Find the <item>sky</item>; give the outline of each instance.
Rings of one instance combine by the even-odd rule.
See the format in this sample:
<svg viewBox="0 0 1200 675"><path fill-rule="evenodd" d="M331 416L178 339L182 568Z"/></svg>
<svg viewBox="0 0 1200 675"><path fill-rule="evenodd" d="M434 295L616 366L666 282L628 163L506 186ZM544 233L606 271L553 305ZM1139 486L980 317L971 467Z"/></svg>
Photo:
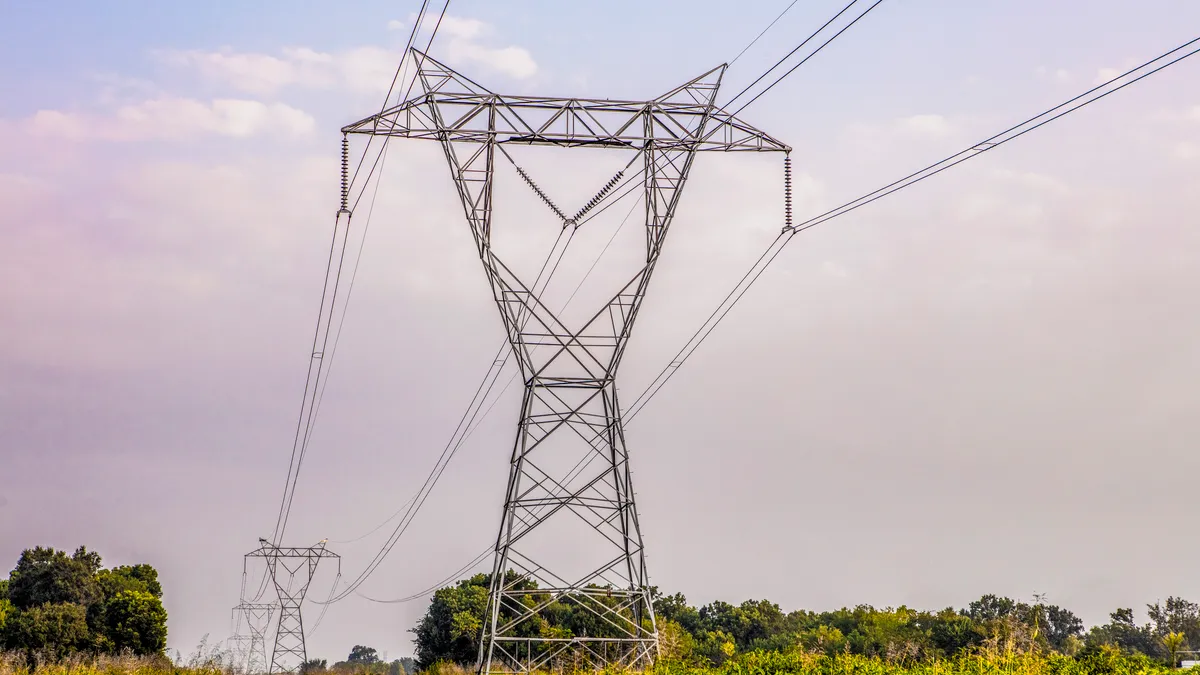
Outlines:
<svg viewBox="0 0 1200 675"><path fill-rule="evenodd" d="M1195 452L1200 233L1194 226L1200 195L1200 59L1191 59L987 155L799 236L627 431L651 583L699 603L767 598L790 610L850 605L960 607L988 592L1029 600L1036 592L1098 624L1112 611L1178 595L1199 599L1189 516L1200 459ZM0 15L0 335L0 563L11 566L26 546L90 547L112 564L152 563L163 578L172 650L226 638L242 580L242 556L273 528L288 463L337 200L339 127L379 110L419 3L365 0L348 12L332 3L7 1ZM1182 1L889 0L740 116L793 146L796 218L817 214L966 147L1196 36L1200 5ZM328 537L349 578L359 573L391 528L376 530L423 482L504 337L439 149L416 141L390 145L342 333L287 533L300 546ZM509 93L648 99L735 57L788 3L580 2L454 0L430 53L493 90ZM782 168L779 156L699 156L620 374L626 401L653 378L782 226ZM519 393L511 387L460 451L397 547L359 591L376 599L401 598L429 587L488 547L498 525ZM332 606L309 638L309 654L334 660L365 643L395 658L413 653L409 631L427 601L380 605L355 594ZM722 96L738 91L839 8L840 1L804 0L729 68ZM556 200L583 203L614 171L613 157L530 152L519 159ZM498 176L497 231L516 256L535 256L554 221L511 171ZM565 281L578 280L618 222L601 223L564 258ZM311 595L325 596L335 571L323 567Z"/></svg>

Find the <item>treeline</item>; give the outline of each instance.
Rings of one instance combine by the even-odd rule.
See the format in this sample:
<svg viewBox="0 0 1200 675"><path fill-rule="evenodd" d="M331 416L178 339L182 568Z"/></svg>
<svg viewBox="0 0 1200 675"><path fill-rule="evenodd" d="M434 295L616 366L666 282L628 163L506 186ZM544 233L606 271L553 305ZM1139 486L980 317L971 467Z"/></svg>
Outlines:
<svg viewBox="0 0 1200 675"><path fill-rule="evenodd" d="M719 601L695 608L681 594L663 595L653 588L652 595L663 657L676 662L718 667L741 656L757 653L857 656L901 664L931 663L974 653L1051 654L1088 659L1098 655L1129 654L1168 665L1179 664L1181 652L1200 645L1200 605L1175 597L1147 606L1149 623L1137 624L1129 607L1112 611L1108 623L1088 629L1071 610L1041 601L1025 602L987 594L962 609L926 611L903 607L878 609L868 605L821 612L802 610L787 612L768 600L748 600L737 605ZM470 666L477 656L490 582L489 575L481 574L436 591L427 612L414 629L417 667L427 668L440 661ZM593 614L565 600L549 604L527 632L545 636L604 635ZM533 592L537 587L528 582L520 582Z"/></svg>
<svg viewBox="0 0 1200 675"><path fill-rule="evenodd" d="M167 615L161 601L162 590L156 569L148 565L121 566L105 570L99 554L80 547L72 555L50 548L37 547L23 552L7 579L0 580L0 649L25 654L28 658L59 659L78 654L92 655L130 653L141 655L161 654L166 646Z"/></svg>
<svg viewBox="0 0 1200 675"><path fill-rule="evenodd" d="M416 670L414 660L408 656L388 662L382 659L375 648L362 645L355 645L346 659L329 665L327 659L312 659L302 664L299 670L301 674L332 673L339 675L413 675Z"/></svg>

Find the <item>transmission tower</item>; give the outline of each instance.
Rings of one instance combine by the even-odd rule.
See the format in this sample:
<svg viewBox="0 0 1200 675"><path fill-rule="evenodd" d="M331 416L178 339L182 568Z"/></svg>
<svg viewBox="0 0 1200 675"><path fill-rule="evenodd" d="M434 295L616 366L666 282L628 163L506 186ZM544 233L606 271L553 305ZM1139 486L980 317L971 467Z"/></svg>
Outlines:
<svg viewBox="0 0 1200 675"><path fill-rule="evenodd" d="M260 548L246 554L246 558L264 558L269 575L278 595L279 618L268 673L295 673L307 659L301 607L321 559L330 558L337 560L340 575L340 556L326 549L324 540L311 547L281 547L260 538Z"/></svg>
<svg viewBox="0 0 1200 675"><path fill-rule="evenodd" d="M238 630L231 640L237 644L236 662L248 674L262 673L268 665L265 647L266 637L276 608L274 604L242 602L232 610L237 622ZM241 629L243 619L249 635L242 634Z"/></svg>
<svg viewBox="0 0 1200 675"><path fill-rule="evenodd" d="M642 101L497 95L414 49L420 91L407 101L343 128L343 133L440 141L525 387L494 559L478 666L481 673L526 673L567 662L593 667L645 668L657 657L658 641L615 381L615 377L697 151L788 152L791 148L719 109L714 102L726 66L720 66L656 98ZM584 225L589 213L626 189L639 190L645 203L645 256L622 275L627 281L583 324L569 328L546 304L536 284L520 278L492 250L493 180L498 151L553 213L564 231ZM633 153L631 161L573 216L561 211L504 147L525 145L622 150ZM544 630L540 614L556 602L587 620L574 634L553 635Z"/></svg>
<svg viewBox="0 0 1200 675"><path fill-rule="evenodd" d="M240 673L248 673L247 666L252 639L251 636L238 633L236 633L228 638L227 642L230 652L230 665L233 672Z"/></svg>

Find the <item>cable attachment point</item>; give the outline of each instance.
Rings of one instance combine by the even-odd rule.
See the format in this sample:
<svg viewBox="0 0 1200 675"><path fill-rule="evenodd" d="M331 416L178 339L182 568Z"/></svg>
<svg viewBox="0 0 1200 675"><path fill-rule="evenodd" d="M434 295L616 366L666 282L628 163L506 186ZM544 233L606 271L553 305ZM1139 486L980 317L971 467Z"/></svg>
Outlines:
<svg viewBox="0 0 1200 675"><path fill-rule="evenodd" d="M607 194L617 185L624 175L624 168L615 174L585 206L578 211L572 219L576 226L583 216L603 201Z"/></svg>
<svg viewBox="0 0 1200 675"><path fill-rule="evenodd" d="M348 169L349 161L349 143L347 134L343 134L341 145L341 177L340 208L339 213L349 213L348 205L349 189L349 173Z"/></svg>
<svg viewBox="0 0 1200 675"><path fill-rule="evenodd" d="M792 229L792 175L790 153L786 153L784 159L784 216L785 224L783 229L785 232Z"/></svg>

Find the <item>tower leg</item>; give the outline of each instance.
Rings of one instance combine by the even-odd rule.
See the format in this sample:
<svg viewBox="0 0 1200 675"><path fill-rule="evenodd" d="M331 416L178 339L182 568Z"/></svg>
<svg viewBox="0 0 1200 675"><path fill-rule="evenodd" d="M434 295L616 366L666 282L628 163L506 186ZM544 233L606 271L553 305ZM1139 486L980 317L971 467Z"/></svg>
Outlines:
<svg viewBox="0 0 1200 675"><path fill-rule="evenodd" d="M527 673L566 663L599 670L609 666L637 669L648 667L657 653L657 634L647 579L645 562L614 380L564 382L547 379L527 383L511 465L501 529L497 541L479 665L481 673ZM543 617L552 612L560 619L552 628ZM569 538L558 538L565 525L571 529ZM591 527L579 529L580 519Z"/></svg>

